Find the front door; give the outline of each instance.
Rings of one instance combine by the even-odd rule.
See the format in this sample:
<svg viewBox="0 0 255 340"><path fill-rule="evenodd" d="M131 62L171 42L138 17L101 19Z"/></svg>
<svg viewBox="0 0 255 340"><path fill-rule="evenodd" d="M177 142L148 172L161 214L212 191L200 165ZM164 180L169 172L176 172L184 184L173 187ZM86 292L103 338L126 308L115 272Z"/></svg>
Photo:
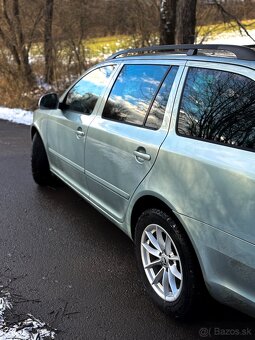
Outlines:
<svg viewBox="0 0 255 340"><path fill-rule="evenodd" d="M84 155L85 145L88 128L95 117L98 107L100 103L99 98L103 93L114 68L114 65L106 65L92 70L79 80L69 91L59 109L53 111L48 122L47 130L48 132L48 151L51 168L51 170L57 174L83 194L88 195L84 172L84 163L85 159Z"/></svg>

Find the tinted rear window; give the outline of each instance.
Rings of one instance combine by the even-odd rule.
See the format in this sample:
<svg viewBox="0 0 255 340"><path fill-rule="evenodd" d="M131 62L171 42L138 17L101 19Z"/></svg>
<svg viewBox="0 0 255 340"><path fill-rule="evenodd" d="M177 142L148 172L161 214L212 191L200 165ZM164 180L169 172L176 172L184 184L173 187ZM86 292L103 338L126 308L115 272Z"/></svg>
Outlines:
<svg viewBox="0 0 255 340"><path fill-rule="evenodd" d="M226 144L231 146L251 149L255 149L255 82L247 77L233 73L223 71L197 68L190 68L186 80L180 105L177 129L178 134L185 136Z"/></svg>

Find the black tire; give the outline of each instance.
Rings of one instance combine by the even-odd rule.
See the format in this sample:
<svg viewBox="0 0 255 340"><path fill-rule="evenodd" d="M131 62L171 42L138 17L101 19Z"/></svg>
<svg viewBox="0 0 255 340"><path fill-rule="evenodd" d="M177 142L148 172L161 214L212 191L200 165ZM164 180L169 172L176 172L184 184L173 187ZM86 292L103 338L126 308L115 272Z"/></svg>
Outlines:
<svg viewBox="0 0 255 340"><path fill-rule="evenodd" d="M49 164L46 152L41 138L39 134L35 133L32 144L32 152L31 159L32 173L34 181L39 185L42 186L50 185L52 182L52 176L49 168Z"/></svg>
<svg viewBox="0 0 255 340"><path fill-rule="evenodd" d="M199 283L200 279L197 261L190 243L186 235L180 226L169 215L162 211L157 209L148 209L142 213L137 223L135 233L135 249L138 266L142 276L142 280L148 293L154 301L166 314L182 319L186 318L190 316L195 304L197 305L199 300ZM151 242L148 236L148 233L156 236L156 240L159 241L157 245L162 249L168 248L168 251L164 250L160 253ZM142 242L156 249L157 257L151 254L142 244ZM143 267L147 264L156 261L160 261L160 264L146 269ZM161 270L162 278L157 283L152 283ZM173 268L178 270L174 275L178 274L178 278L172 274ZM174 280L173 289L171 289L170 284ZM172 257L174 259L180 258L178 260L168 260ZM164 293L168 290L169 288L169 294ZM164 278L166 283L163 286ZM170 241L166 242L167 237ZM158 237L161 233L162 237ZM165 241L165 248L164 247L164 239ZM145 233L146 228L147 234Z"/></svg>

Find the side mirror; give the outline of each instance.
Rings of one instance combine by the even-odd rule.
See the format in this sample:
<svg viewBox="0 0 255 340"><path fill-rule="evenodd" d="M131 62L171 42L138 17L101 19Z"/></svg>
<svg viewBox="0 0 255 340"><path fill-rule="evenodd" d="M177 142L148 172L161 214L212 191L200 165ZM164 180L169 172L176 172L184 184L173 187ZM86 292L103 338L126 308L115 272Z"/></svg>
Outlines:
<svg viewBox="0 0 255 340"><path fill-rule="evenodd" d="M42 109L52 109L50 110L56 109L58 108L59 102L58 95L55 93L50 93L45 95L44 95L40 98L39 103L39 108Z"/></svg>

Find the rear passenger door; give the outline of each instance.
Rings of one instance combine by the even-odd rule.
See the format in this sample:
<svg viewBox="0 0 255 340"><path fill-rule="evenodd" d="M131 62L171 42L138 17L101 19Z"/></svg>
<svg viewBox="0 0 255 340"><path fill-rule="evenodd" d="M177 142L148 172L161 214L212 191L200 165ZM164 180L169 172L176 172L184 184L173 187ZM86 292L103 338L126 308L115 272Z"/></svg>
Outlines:
<svg viewBox="0 0 255 340"><path fill-rule="evenodd" d="M181 69L178 73L178 65L169 65L129 64L123 66L109 94L105 99L105 104L102 110L102 115L96 117L89 128L85 153L85 171L91 200L118 221L122 221L130 198L139 184L150 170L157 156L158 151L168 131L171 109L176 88L175 78L181 74Z"/></svg>

